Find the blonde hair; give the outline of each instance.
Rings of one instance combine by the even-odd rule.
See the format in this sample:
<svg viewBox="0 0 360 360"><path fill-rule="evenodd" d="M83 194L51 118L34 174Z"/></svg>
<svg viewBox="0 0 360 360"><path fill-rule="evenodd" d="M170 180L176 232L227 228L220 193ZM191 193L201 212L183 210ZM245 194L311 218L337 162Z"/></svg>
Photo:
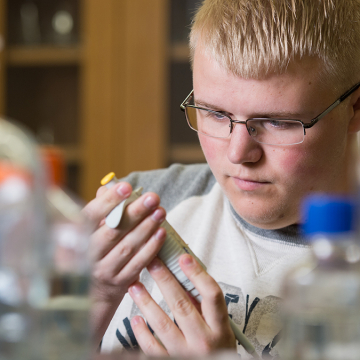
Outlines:
<svg viewBox="0 0 360 360"><path fill-rule="evenodd" d="M245 78L263 78L272 73L280 73L285 72L290 61L301 59L308 56L320 59L323 67L322 76L331 77L332 81L341 82L345 86L360 81L360 0L204 0L194 19L190 36L191 58L193 62L195 48L199 41L207 54L213 58L224 68L235 75Z"/></svg>

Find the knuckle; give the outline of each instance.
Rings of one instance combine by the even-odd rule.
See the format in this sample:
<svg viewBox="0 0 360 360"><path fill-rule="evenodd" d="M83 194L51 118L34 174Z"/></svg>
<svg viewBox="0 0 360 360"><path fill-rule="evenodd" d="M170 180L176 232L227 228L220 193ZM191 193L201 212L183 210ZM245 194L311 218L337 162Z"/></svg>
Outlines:
<svg viewBox="0 0 360 360"><path fill-rule="evenodd" d="M120 243L118 249L118 255L123 258L128 258L132 256L133 252L133 247L129 244L124 243Z"/></svg>
<svg viewBox="0 0 360 360"><path fill-rule="evenodd" d="M147 355L151 355L156 349L158 345L158 344L157 340L153 337L149 339L142 344L141 343L141 348L143 352Z"/></svg>
<svg viewBox="0 0 360 360"><path fill-rule="evenodd" d="M171 330L171 328L173 324L169 317L162 317L157 320L156 328L159 333L166 333Z"/></svg>
<svg viewBox="0 0 360 360"><path fill-rule="evenodd" d="M208 295L206 295L209 300L216 305L222 305L224 302L224 296L220 288L216 287L211 288L209 287L207 294Z"/></svg>
<svg viewBox="0 0 360 360"><path fill-rule="evenodd" d="M185 298L180 298L182 299L178 299L174 304L174 312L184 317L188 316L193 312L194 308L190 301L189 300Z"/></svg>
<svg viewBox="0 0 360 360"><path fill-rule="evenodd" d="M98 281L102 281L103 279L103 277L102 272L95 268L94 269L92 273L92 278Z"/></svg>
<svg viewBox="0 0 360 360"><path fill-rule="evenodd" d="M105 275L100 279L98 279L98 281L106 285L108 285L112 287L115 287L122 288L126 286L126 283L122 277L118 277L107 274L109 275Z"/></svg>
<svg viewBox="0 0 360 360"><path fill-rule="evenodd" d="M104 272L99 266L99 268L95 268L92 275L94 279L101 283L110 283L111 279L111 277L108 273Z"/></svg>
<svg viewBox="0 0 360 360"><path fill-rule="evenodd" d="M120 276L116 276L119 274L115 274L113 271L105 270L102 266L98 265L100 266L94 266L94 269L92 273L92 278L97 282L103 284L114 286L121 286L123 283L123 278Z"/></svg>
<svg viewBox="0 0 360 360"><path fill-rule="evenodd" d="M172 286L170 285L174 282L174 278L172 274L167 272L168 271L164 271L164 269L160 269L156 271L152 271L151 268L149 271L152 277L157 281L161 282L162 286L166 287L167 285Z"/></svg>
<svg viewBox="0 0 360 360"><path fill-rule="evenodd" d="M212 341L209 340L211 339L205 338L200 338L199 340L198 338L197 344L198 350L200 354L204 355L208 354L213 350Z"/></svg>
<svg viewBox="0 0 360 360"><path fill-rule="evenodd" d="M146 264L140 261L134 261L132 264L132 273L137 275L140 274L141 271L145 268Z"/></svg>
<svg viewBox="0 0 360 360"><path fill-rule="evenodd" d="M163 285L164 286L172 286L173 282L174 282L174 278L172 274L164 271L160 271L159 273L160 277L159 280Z"/></svg>
<svg viewBox="0 0 360 360"><path fill-rule="evenodd" d="M112 242L116 239L117 239L119 235L119 231L116 229L114 229L107 227L106 230L103 235L104 237L104 241L107 242Z"/></svg>

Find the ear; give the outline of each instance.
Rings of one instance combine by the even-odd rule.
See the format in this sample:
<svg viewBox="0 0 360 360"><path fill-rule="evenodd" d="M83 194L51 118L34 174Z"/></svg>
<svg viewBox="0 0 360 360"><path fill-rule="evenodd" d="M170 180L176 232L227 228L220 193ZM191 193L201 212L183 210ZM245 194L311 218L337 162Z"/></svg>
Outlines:
<svg viewBox="0 0 360 360"><path fill-rule="evenodd" d="M351 112L352 112L352 116L349 122L348 131L350 133L355 133L360 131L360 89L359 89L352 95L350 106L352 107Z"/></svg>
<svg viewBox="0 0 360 360"><path fill-rule="evenodd" d="M352 116L349 122L348 132L351 133L355 133L360 131L360 89L357 89L351 98L351 100L350 104Z"/></svg>

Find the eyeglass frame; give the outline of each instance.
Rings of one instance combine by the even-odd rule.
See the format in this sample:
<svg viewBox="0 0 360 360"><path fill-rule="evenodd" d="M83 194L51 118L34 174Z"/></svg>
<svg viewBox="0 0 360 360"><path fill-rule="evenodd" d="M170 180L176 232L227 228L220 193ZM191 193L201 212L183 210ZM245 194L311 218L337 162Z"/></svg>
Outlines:
<svg viewBox="0 0 360 360"><path fill-rule="evenodd" d="M314 126L318 121L324 117L355 91L360 87L360 82L352 87L343 94L338 99L322 112L314 118L310 120L310 123L305 123L298 119L269 118L250 118L244 121L236 120L231 119L228 115L222 113L222 112L204 108L193 105L187 104L190 100L194 93L193 89L181 104L179 108L186 113L186 107L190 107L215 113L219 113L228 118L230 122L230 131L227 137L217 137L220 138L226 138L230 136L233 130L235 124L243 124L245 125L250 136L252 137L248 125L247 126L248 121L261 120L291 121L293 121L301 123L304 131L304 137L306 134L306 130ZM189 121L186 115L187 122L190 128L198 133L199 131L193 128L189 122ZM212 137L216 138L216 136L209 135L201 132L199 133ZM301 142L305 141L303 139Z"/></svg>

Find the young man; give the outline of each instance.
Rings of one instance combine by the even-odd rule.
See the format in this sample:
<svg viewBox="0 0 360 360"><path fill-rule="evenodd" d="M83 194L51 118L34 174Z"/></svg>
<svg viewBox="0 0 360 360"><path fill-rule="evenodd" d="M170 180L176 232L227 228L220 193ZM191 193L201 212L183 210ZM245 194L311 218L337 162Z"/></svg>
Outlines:
<svg viewBox="0 0 360 360"><path fill-rule="evenodd" d="M209 0L205 0L194 20L191 36L194 90L182 105L190 126L197 131L208 164L187 166L175 165L165 170L133 174L111 189L100 188L96 197L85 209L88 215L100 225L94 233L92 243L95 262L94 279L94 332L104 351L140 346L147 355L197 355L223 348L235 348L235 340L229 325L228 313L240 327L260 355L277 356L281 329L279 315L282 278L290 268L309 257L310 250L298 234L299 210L302 199L311 192L349 193L350 189L349 171L352 166L350 153L360 127L360 69L360 0ZM180 266L204 298L200 307L193 302L155 255L164 243L165 231L159 226L165 217L165 208L167 219L207 267L208 274L187 254L180 259ZM135 188L141 185L148 192L128 206L120 226L113 231L101 220ZM245 358L250 357L239 345L237 351Z"/></svg>

